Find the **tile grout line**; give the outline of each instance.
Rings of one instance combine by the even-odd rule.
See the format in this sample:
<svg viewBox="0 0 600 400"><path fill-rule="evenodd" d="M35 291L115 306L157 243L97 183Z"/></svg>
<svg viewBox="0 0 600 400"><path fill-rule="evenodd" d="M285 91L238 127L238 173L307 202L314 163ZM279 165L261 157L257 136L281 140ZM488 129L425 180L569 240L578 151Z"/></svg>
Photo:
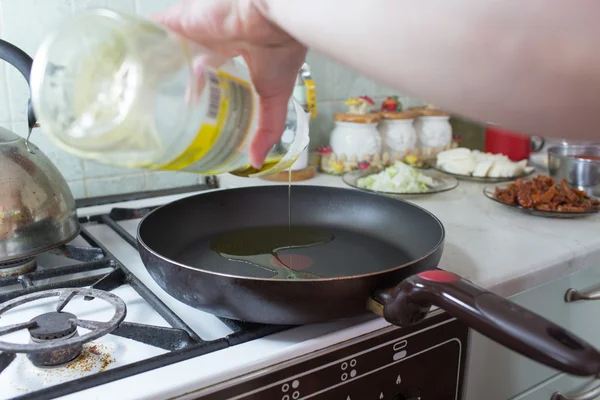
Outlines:
<svg viewBox="0 0 600 400"><path fill-rule="evenodd" d="M82 175L84 186L84 194L85 198L88 198L89 197L88 192L88 186L86 170L87 170L86 165L86 164L83 160L79 160L81 161L82 169Z"/></svg>
<svg viewBox="0 0 600 400"><path fill-rule="evenodd" d="M149 180L148 182L149 176L149 172L148 174L145 170L143 174L144 185L145 186L143 186L145 190L148 190L149 184ZM135 2L134 3L135 5Z"/></svg>
<svg viewBox="0 0 600 400"><path fill-rule="evenodd" d="M335 61L332 71L331 78L333 83L332 94L333 98L334 96L334 101L340 101L336 99L338 96L337 91L338 93L338 87L337 82L339 70L339 64Z"/></svg>
<svg viewBox="0 0 600 400"><path fill-rule="evenodd" d="M15 119L12 98L11 89L9 83L9 74L8 70L10 65L11 64L5 63L4 68L4 74L3 78L5 82L7 99L8 103L9 119L9 126L11 130L14 130L13 125ZM4 15L3 2L4 1L0 0L0 37L3 37L3 30L5 14Z"/></svg>
<svg viewBox="0 0 600 400"><path fill-rule="evenodd" d="M82 169L82 178L84 193L84 198L88 198L88 188L86 174L86 167L85 162L81 159L79 159L80 164ZM69 0L70 2L71 9L72 15L75 15L75 0Z"/></svg>

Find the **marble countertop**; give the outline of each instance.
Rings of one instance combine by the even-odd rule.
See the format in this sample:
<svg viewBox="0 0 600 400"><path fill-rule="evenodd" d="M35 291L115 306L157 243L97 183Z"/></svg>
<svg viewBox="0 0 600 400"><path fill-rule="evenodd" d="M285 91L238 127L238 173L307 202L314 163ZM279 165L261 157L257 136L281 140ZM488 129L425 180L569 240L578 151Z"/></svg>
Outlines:
<svg viewBox="0 0 600 400"><path fill-rule="evenodd" d="M442 221L446 231L446 243L440 267L457 273L503 296L510 296L589 267L600 267L600 215L575 219L558 219L538 217L524 214L494 202L483 195L484 184L461 181L457 188L448 192L408 199L433 213ZM287 182L274 182L258 179L242 178L230 175L223 175L218 178L222 188L283 184L287 186ZM309 185L349 187L338 177L320 174L309 180L293 183L293 185Z"/></svg>

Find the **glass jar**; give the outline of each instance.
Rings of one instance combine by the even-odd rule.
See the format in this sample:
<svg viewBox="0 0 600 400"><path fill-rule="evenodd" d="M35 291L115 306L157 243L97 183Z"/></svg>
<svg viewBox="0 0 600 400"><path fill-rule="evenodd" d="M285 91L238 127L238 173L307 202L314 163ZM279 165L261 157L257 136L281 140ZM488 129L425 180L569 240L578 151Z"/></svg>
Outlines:
<svg viewBox="0 0 600 400"><path fill-rule="evenodd" d="M232 173L243 176L259 176L282 171L290 166L308 145L308 120L302 107L291 98L286 127L287 141L276 144L267 155L263 168L256 170L250 166L248 153L250 144L257 131L258 99L245 65L238 60L225 60L157 24L142 18L107 10L94 10L81 13L60 24L42 44L34 60L31 77L32 101L38 120L46 133L62 148L80 157L107 164L123 167L189 171L204 174Z"/></svg>

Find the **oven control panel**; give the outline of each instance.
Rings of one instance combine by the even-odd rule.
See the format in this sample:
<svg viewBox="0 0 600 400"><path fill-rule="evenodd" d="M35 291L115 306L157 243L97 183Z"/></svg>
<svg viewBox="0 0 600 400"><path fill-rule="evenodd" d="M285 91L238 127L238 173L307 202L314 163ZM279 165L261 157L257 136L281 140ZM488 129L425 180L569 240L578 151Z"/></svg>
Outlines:
<svg viewBox="0 0 600 400"><path fill-rule="evenodd" d="M406 328L389 328L357 340L318 352L311 356L270 368L263 374L252 374L251 378L241 379L226 386L216 387L213 392L195 397L200 400L222 400L226 399L245 400L298 400L302 399L323 400L430 400L460 400L467 352L468 327L443 312L428 318L416 327Z"/></svg>

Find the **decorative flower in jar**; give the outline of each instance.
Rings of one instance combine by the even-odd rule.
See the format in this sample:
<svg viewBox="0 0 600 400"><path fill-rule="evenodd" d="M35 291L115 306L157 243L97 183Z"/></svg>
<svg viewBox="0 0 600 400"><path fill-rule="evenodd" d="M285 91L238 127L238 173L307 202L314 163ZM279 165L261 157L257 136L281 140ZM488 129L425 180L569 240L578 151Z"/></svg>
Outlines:
<svg viewBox="0 0 600 400"><path fill-rule="evenodd" d="M359 96L355 98L350 98L345 102L349 107L348 114L363 115L368 114L369 107L375 105L374 101L370 97L366 96Z"/></svg>
<svg viewBox="0 0 600 400"><path fill-rule="evenodd" d="M388 96L382 103L381 107L381 111L383 112L387 112L396 113L402 112L403 106L401 102L399 101L399 97L397 96Z"/></svg>
<svg viewBox="0 0 600 400"><path fill-rule="evenodd" d="M321 171L327 171L328 169L329 164L331 156L333 152L330 146L320 146L316 148L316 154L317 152L319 158L318 160L318 164Z"/></svg>

